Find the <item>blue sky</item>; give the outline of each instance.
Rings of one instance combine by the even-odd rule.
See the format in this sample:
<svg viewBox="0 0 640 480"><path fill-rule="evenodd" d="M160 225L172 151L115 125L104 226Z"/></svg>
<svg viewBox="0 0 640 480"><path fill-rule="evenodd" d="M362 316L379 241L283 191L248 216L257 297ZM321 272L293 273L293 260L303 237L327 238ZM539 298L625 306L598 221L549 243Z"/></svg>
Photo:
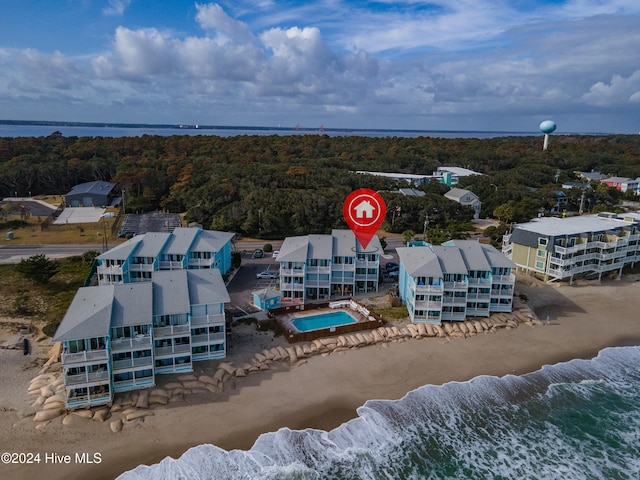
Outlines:
<svg viewBox="0 0 640 480"><path fill-rule="evenodd" d="M315 1L238 0L213 2L177 0L0 0L0 119L225 125L348 128L533 131L547 117L558 122L558 132L640 132L640 3L636 0L419 0L366 2L333 0Z"/></svg>

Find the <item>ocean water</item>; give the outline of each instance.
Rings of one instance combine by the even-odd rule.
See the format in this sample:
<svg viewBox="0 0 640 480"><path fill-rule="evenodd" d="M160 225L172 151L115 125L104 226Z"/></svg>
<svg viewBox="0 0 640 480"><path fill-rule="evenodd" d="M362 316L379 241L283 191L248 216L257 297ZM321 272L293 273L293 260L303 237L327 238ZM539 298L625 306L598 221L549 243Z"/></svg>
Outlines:
<svg viewBox="0 0 640 480"><path fill-rule="evenodd" d="M538 132L461 131L401 130L363 129L332 129L328 128L322 131L315 129L304 129L298 130L291 128L202 126L198 128L180 128L168 125L97 125L91 124L65 125L9 124L0 122L0 137L39 137L48 136L57 131L66 137L117 137L151 135L165 136L178 135L204 135L225 137L247 135L326 135L331 137L342 136L358 136L383 138L390 137L412 138L422 136L444 138L488 138L512 136L521 136L542 135Z"/></svg>
<svg viewBox="0 0 640 480"><path fill-rule="evenodd" d="M120 476L120 480L163 479L377 479L411 480L425 479L640 479L640 347L617 347L604 350L593 360L577 360L550 366L526 375L501 377L481 376L466 382L422 387L395 401L369 401L358 409L358 417L329 432L311 429L300 431L285 429L261 435L249 451L226 451L211 445L203 445L190 449L178 460L167 458L152 467L141 466Z"/></svg>

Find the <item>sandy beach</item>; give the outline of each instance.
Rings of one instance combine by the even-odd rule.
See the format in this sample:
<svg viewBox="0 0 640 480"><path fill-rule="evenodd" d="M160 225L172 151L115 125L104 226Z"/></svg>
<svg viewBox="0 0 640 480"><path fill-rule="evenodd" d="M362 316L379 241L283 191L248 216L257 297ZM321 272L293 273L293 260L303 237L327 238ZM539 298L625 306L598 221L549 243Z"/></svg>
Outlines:
<svg viewBox="0 0 640 480"><path fill-rule="evenodd" d="M0 442L3 452L40 453L41 463L26 465L0 465L0 477L14 479L46 478L50 480L87 477L95 479L110 479L141 464L154 464L167 456L178 457L191 447L208 443L227 449L249 449L260 434L286 427L294 429L312 428L331 429L356 416L356 409L370 399L397 399L419 386L467 380L479 375L524 374L545 365L578 358L590 358L606 347L640 343L640 325L637 312L640 308L640 283L637 277L628 276L620 280L604 280L602 284L548 285L526 278L517 282L516 294L526 295L528 304L542 320L551 315L552 325L522 326L467 338L421 338L310 357L305 364L294 367L285 362L276 362L271 369L234 379L221 394L187 396L185 401L153 409L154 414L142 423L112 434L108 424L81 419L69 426L62 426L60 417L38 430L30 417L20 419L17 414L22 402L27 402L26 388L30 379L37 375L39 367L29 367L21 351L1 350L2 371L0 387ZM241 363L250 354L283 341L242 329L237 330L247 338L230 348L226 362ZM46 453L72 456L68 464L44 462ZM76 452L88 454L88 459L99 453L99 462L83 463L74 457ZM196 374L204 372L196 363Z"/></svg>

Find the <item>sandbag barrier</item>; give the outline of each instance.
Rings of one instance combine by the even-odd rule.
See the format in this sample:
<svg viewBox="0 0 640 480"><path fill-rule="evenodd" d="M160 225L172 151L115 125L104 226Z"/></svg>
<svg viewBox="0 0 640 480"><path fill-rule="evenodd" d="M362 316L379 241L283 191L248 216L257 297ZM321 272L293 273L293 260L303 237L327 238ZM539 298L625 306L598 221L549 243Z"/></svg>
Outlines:
<svg viewBox="0 0 640 480"><path fill-rule="evenodd" d="M397 326L382 326L372 330L316 339L310 342L275 347L256 353L250 362L237 366L230 362L221 362L213 375L179 374L176 380L160 387L115 394L113 405L67 411L65 401L65 389L59 366L53 362L29 383L28 393L36 397L31 406L31 411L23 412L22 417L32 415L37 428L43 428L56 418L63 416L62 425L69 426L79 421L90 420L102 423L108 421L112 432L117 433L128 425L142 423L146 417L154 415L152 408L184 401L186 395L220 393L224 391L226 383L235 378L270 369L275 362L288 362L293 368L307 363L307 358L316 355L326 356L376 344L386 347L388 343L406 342L409 338L465 338L479 334L488 334L503 329L512 329L524 324L532 327L542 323L529 307L525 307L510 313L496 313L488 317L474 318L458 322L443 322L439 324L422 323Z"/></svg>

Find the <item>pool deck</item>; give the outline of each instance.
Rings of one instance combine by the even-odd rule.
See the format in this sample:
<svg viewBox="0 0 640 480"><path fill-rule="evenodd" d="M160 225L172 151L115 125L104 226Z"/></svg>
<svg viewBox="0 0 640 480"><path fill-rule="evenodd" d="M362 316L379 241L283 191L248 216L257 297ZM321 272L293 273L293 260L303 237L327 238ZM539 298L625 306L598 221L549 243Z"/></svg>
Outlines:
<svg viewBox="0 0 640 480"><path fill-rule="evenodd" d="M323 337L340 335L353 332L372 329L382 326L384 322L374 314L358 303L353 300L346 300L330 303L301 305L273 310L269 310L269 316L275 319L288 342L293 343L312 340ZM338 310L345 310L356 319L356 322L342 325L307 331L300 331L293 325L292 320L302 317L332 312Z"/></svg>

